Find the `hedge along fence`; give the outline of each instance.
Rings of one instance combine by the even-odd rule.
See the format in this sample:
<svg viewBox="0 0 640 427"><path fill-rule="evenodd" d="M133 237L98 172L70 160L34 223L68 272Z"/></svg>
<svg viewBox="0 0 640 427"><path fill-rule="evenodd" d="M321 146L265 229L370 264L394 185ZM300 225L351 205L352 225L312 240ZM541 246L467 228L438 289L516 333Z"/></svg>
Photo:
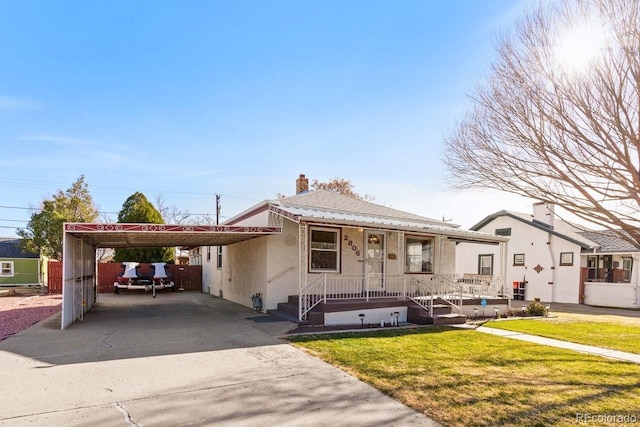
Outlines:
<svg viewBox="0 0 640 427"><path fill-rule="evenodd" d="M198 265L182 265L168 264L168 271L173 277L173 281L177 290L180 286L186 291L202 291L202 266ZM114 288L113 284L117 277L122 271L121 263L98 263L98 284L99 292L114 292ZM55 261L50 261L48 268L48 292L51 294L58 294L62 293L62 263ZM143 275L152 275L152 271L149 263L141 263L138 272Z"/></svg>

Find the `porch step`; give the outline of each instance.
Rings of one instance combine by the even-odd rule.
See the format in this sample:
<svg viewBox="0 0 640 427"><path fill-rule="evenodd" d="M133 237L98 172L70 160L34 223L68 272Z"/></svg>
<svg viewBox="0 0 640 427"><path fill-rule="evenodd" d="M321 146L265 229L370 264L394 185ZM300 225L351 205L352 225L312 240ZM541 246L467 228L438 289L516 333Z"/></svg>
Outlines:
<svg viewBox="0 0 640 427"><path fill-rule="evenodd" d="M466 324L466 316L454 313L449 314L434 316L431 324L436 325L443 325Z"/></svg>
<svg viewBox="0 0 640 427"><path fill-rule="evenodd" d="M319 307L315 307L311 312L307 313L307 319L302 322L298 321L299 309L297 296L292 297L290 296L287 303L277 303L277 309L273 311L276 314L300 324L320 325L324 324L324 313Z"/></svg>
<svg viewBox="0 0 640 427"><path fill-rule="evenodd" d="M288 302L286 303L278 303L277 306L277 311L289 314L297 318L298 316L299 311L297 302L295 303Z"/></svg>
<svg viewBox="0 0 640 427"><path fill-rule="evenodd" d="M430 317L428 312L423 307L417 305L413 306L408 306L408 321L412 323L424 325L441 325L464 324L466 321L466 316L455 313L452 313L452 307L447 305L434 305L434 316Z"/></svg>

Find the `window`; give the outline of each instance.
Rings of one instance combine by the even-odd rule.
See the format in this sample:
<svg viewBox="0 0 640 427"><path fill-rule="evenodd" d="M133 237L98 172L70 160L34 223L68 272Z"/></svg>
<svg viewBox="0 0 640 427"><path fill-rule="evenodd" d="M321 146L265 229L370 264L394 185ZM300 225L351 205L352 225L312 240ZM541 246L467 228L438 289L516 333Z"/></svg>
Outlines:
<svg viewBox="0 0 640 427"><path fill-rule="evenodd" d="M433 252L434 242L433 238L408 238L406 240L406 260L405 271L412 273L433 273Z"/></svg>
<svg viewBox="0 0 640 427"><path fill-rule="evenodd" d="M502 236L511 236L511 228L500 228L495 230L495 235Z"/></svg>
<svg viewBox="0 0 640 427"><path fill-rule="evenodd" d="M311 228L310 233L310 257L310 272L339 272L340 246L339 230L327 228Z"/></svg>
<svg viewBox="0 0 640 427"><path fill-rule="evenodd" d="M206 257L206 261L209 262L211 261L211 247L209 246L207 246Z"/></svg>
<svg viewBox="0 0 640 427"><path fill-rule="evenodd" d="M514 254L514 258L513 263L514 266L524 266L525 262L525 255L523 254Z"/></svg>
<svg viewBox="0 0 640 427"><path fill-rule="evenodd" d="M632 258L624 257L622 261L623 268L624 274L623 280L628 283L631 279L631 272L633 263L633 259Z"/></svg>
<svg viewBox="0 0 640 427"><path fill-rule="evenodd" d="M14 275L14 265L13 261L4 261L0 262L0 276L3 277L13 277Z"/></svg>
<svg viewBox="0 0 640 427"><path fill-rule="evenodd" d="M478 270L478 274L483 275L493 275L493 254L485 254L483 255L479 255Z"/></svg>
<svg viewBox="0 0 640 427"><path fill-rule="evenodd" d="M572 266L573 264L573 255L575 255L571 252L564 252L560 253L560 266Z"/></svg>
<svg viewBox="0 0 640 427"><path fill-rule="evenodd" d="M217 249L217 268L220 269L222 268L222 246L218 246Z"/></svg>

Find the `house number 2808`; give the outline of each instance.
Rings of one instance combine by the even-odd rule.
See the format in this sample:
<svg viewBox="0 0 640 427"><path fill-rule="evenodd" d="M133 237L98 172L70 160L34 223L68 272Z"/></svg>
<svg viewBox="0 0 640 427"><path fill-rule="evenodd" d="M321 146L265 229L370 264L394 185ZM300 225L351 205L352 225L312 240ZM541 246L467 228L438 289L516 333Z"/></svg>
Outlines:
<svg viewBox="0 0 640 427"><path fill-rule="evenodd" d="M349 239L349 237L348 235L344 235L344 241L346 241L348 245L356 254L356 256L360 256L360 250L356 247L358 246L353 243L353 240Z"/></svg>

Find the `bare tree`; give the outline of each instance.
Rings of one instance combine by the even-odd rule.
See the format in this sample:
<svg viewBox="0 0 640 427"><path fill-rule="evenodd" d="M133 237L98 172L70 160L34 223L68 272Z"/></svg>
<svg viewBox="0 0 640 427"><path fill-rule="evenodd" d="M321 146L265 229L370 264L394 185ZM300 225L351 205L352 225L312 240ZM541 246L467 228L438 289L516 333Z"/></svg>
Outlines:
<svg viewBox="0 0 640 427"><path fill-rule="evenodd" d="M336 177L330 181L326 182L320 182L315 178L312 183L312 187L314 190L323 189L331 191L361 200L368 201L373 201L375 197L368 195L361 195L353 191L353 184L348 180L341 178Z"/></svg>
<svg viewBox="0 0 640 427"><path fill-rule="evenodd" d="M198 225L216 225L216 219L215 215L209 214L193 214L193 215L190 220L190 223Z"/></svg>
<svg viewBox="0 0 640 427"><path fill-rule="evenodd" d="M445 140L446 148L445 160L453 187L459 189L492 188L556 204L567 211L598 226L619 231L620 236L640 248L640 12L640 2L636 0L576 0L553 3L533 11L521 20L513 33L502 37L498 43L497 59L486 82L475 90L471 97L474 107ZM587 47L571 43L572 39L590 43Z"/></svg>
<svg viewBox="0 0 640 427"><path fill-rule="evenodd" d="M162 217L167 224L179 224L186 223L190 218L192 216L188 210L181 210L175 205L168 205L166 200L162 194L158 194L160 195L156 195L155 202L157 209L161 213Z"/></svg>

